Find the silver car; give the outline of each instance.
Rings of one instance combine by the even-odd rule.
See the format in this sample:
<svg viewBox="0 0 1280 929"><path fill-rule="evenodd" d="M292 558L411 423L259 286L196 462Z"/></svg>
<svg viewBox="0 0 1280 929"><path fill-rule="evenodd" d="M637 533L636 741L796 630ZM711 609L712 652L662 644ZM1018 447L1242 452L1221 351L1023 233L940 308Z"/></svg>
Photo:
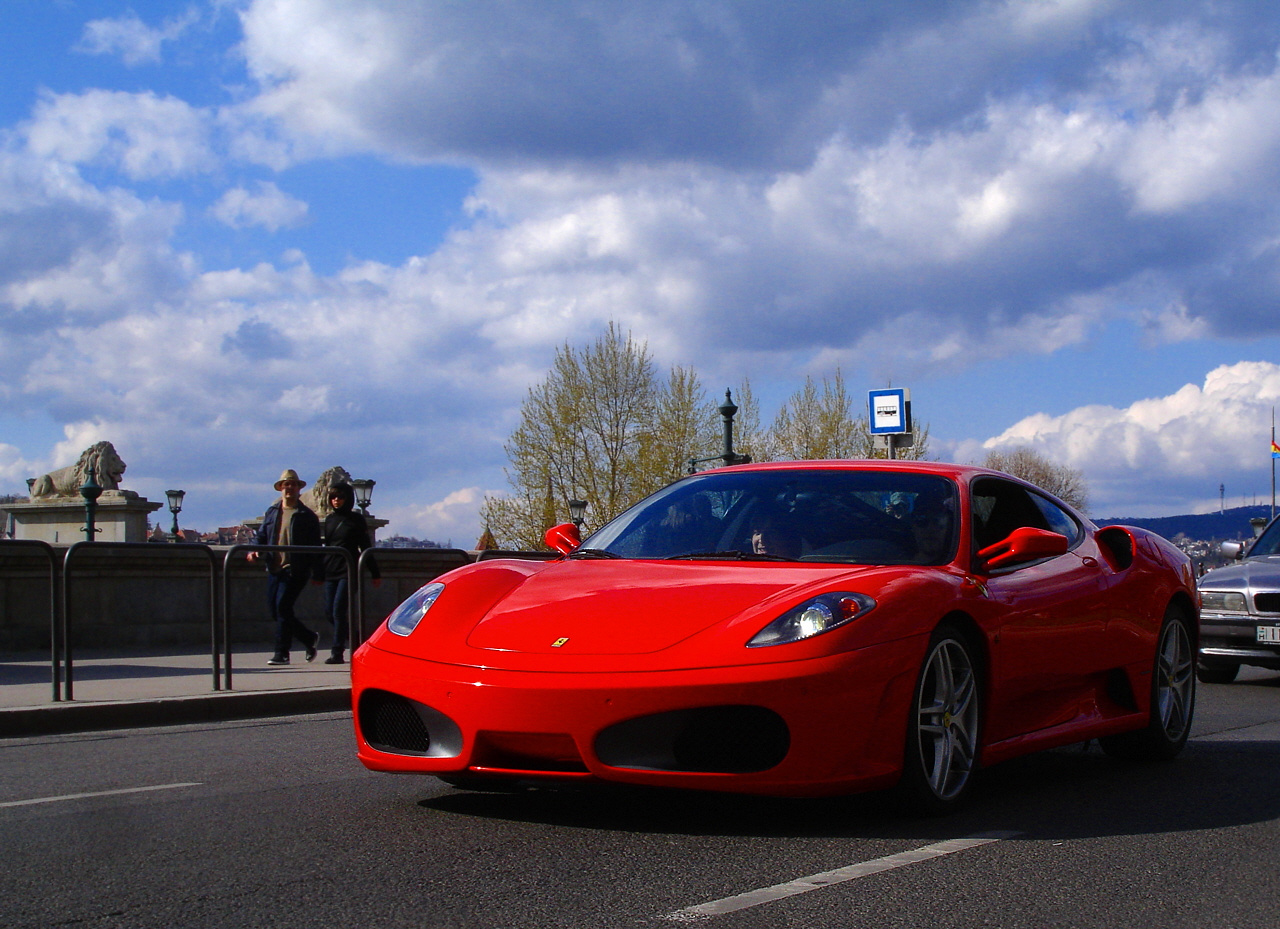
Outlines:
<svg viewBox="0 0 1280 929"><path fill-rule="evenodd" d="M1229 683L1234 680L1242 664L1280 671L1280 519L1275 519L1251 543L1225 542L1222 547L1223 554L1240 559L1238 563L1209 571L1198 582L1202 600L1199 656L1197 676L1203 683Z"/></svg>

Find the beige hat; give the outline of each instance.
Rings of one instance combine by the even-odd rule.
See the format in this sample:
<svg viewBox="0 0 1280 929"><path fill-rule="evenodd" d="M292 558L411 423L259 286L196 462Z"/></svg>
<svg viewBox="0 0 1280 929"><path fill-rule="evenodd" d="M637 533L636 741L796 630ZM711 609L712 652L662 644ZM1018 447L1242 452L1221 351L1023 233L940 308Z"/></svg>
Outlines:
<svg viewBox="0 0 1280 929"><path fill-rule="evenodd" d="M274 489L278 491L282 490L282 484L286 481L297 482L301 488L305 488L307 485L305 481L301 480L296 472L292 469L285 469L275 484Z"/></svg>

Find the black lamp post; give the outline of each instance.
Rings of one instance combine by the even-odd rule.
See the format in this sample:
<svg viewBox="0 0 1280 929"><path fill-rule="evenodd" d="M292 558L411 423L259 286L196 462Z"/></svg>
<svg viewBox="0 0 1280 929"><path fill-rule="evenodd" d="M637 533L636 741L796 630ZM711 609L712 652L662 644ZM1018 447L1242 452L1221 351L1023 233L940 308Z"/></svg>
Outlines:
<svg viewBox="0 0 1280 929"><path fill-rule="evenodd" d="M371 501L372 492L375 485L376 481L369 479L353 479L351 483L355 496L355 501L362 515L368 516L368 507Z"/></svg>
<svg viewBox="0 0 1280 929"><path fill-rule="evenodd" d="M577 499L572 499L568 501L571 520L580 531L585 523L585 512L588 505L588 501Z"/></svg>
<svg viewBox="0 0 1280 929"><path fill-rule="evenodd" d="M92 542L96 533L101 531L95 528L95 516L97 501L102 493L102 489L95 478L95 466L96 462L90 461L88 465L86 479L79 492L85 501L86 517L86 525L84 529L87 541Z"/></svg>
<svg viewBox="0 0 1280 929"><path fill-rule="evenodd" d="M730 390L726 390L726 399L718 408L723 420L723 451L720 455L699 459L690 459L688 473L692 474L697 472L697 465L712 461L723 461L725 465L745 464L750 463L752 459L749 455L733 452L733 419L739 408L733 403Z"/></svg>
<svg viewBox="0 0 1280 929"><path fill-rule="evenodd" d="M181 512L183 500L185 493L183 490L167 490L166 493L168 507L173 515L172 533L176 542L180 540L177 514Z"/></svg>

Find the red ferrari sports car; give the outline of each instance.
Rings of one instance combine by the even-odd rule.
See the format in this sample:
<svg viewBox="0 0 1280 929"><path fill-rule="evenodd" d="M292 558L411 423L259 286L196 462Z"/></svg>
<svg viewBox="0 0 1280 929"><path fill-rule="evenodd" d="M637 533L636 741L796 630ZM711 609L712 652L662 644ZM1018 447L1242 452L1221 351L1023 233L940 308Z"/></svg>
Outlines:
<svg viewBox="0 0 1280 929"><path fill-rule="evenodd" d="M1097 738L1110 754L1139 759L1171 759L1186 742L1193 712L1199 601L1189 560L1159 536L1129 527L1098 528L1063 502L1015 477L976 468L925 462L815 461L736 466L698 473L656 492L580 542L573 523L553 527L546 539L562 556L550 561L494 559L448 572L407 599L352 657L357 756L371 770L431 774L460 787L598 781L773 795L813 796L901 786L920 808L942 812L960 801L979 767L1036 750Z"/></svg>

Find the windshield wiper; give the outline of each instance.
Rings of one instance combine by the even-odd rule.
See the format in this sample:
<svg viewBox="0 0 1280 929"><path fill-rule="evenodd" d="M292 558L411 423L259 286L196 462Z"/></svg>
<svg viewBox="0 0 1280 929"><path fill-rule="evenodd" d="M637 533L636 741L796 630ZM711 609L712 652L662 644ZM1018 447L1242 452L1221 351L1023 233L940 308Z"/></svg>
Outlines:
<svg viewBox="0 0 1280 929"><path fill-rule="evenodd" d="M735 550L728 551L683 553L678 555L668 556L666 560L730 560L753 561L791 561L796 560L782 555L747 552Z"/></svg>
<svg viewBox="0 0 1280 929"><path fill-rule="evenodd" d="M591 548L579 548L569 553L567 557L572 558L579 557L589 559L620 559L622 556L606 550Z"/></svg>

